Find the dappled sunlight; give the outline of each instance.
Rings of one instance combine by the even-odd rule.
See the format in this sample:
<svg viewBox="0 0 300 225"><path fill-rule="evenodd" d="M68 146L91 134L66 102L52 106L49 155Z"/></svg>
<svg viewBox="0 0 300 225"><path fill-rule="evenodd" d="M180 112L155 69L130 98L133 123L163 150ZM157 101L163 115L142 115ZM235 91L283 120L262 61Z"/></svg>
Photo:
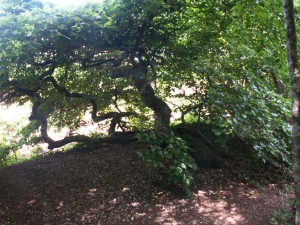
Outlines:
<svg viewBox="0 0 300 225"><path fill-rule="evenodd" d="M73 144L68 144L63 147L59 148L55 148L51 150L48 149L48 144L43 142L38 144L34 145L28 143L22 144L18 144L21 139L21 136L17 134L19 132L30 122L28 118L30 117L31 111L30 105L31 104L27 103L21 106L17 104L12 104L11 106L7 107L3 105L0 105L0 138L2 142L10 145L13 149L8 156L13 158L17 158L14 160L19 162L28 160L33 156L39 155L43 155L50 152L57 152L68 149ZM104 121L96 123L92 122L90 112L86 111L86 112L81 121L79 128L71 134L78 135L86 135L88 136L94 133L101 132L104 134L108 128ZM66 127L60 129L50 126L48 132L49 137L55 141L61 140L69 135L70 130ZM33 135L40 136L40 127Z"/></svg>
<svg viewBox="0 0 300 225"><path fill-rule="evenodd" d="M205 192L199 191L199 194L195 195L195 200L190 200L182 199L175 202L170 202L166 204L156 204L156 209L160 210L157 214L155 221L160 224L197 224L229 225L238 224L246 224L246 219L242 214L238 212L237 208L229 206L227 202L223 201L215 202L210 200L205 196Z"/></svg>
<svg viewBox="0 0 300 225"><path fill-rule="evenodd" d="M111 148L103 148L87 152L77 151L59 152L35 161L31 161L11 167L2 169L0 175L0 196L1 200L0 209L0 223L12 222L11 215L18 224L35 224L34 221L40 221L44 224L74 224L109 225L113 224L180 225L248 225L266 224L267 216L272 210L280 208L283 198L284 190L279 191L271 185L264 190L258 190L245 184L228 179L229 175L225 178L225 172L219 170L209 171L209 177L203 170L194 180L194 199L188 199L183 195L168 187L159 187L153 184L153 176L136 154L137 145L115 145Z"/></svg>
<svg viewBox="0 0 300 225"><path fill-rule="evenodd" d="M214 224L218 225L241 224L246 222L246 220L244 216L238 212L237 208L229 206L228 206L227 202L218 202L216 203L207 201L207 202L200 204L198 209L198 213L203 216L207 218L210 218L215 220Z"/></svg>
<svg viewBox="0 0 300 225"><path fill-rule="evenodd" d="M31 200L27 202L29 204L27 205L31 205L30 206L36 202L36 200L34 199L32 200Z"/></svg>
<svg viewBox="0 0 300 225"><path fill-rule="evenodd" d="M57 204L59 205L55 208L57 209L61 209L64 205L64 201L61 201Z"/></svg>
<svg viewBox="0 0 300 225"><path fill-rule="evenodd" d="M17 105L19 104L14 104L8 107L4 106L5 105L0 104L0 119L8 123L12 123L17 121L21 121L23 126L29 123L28 117L30 116L30 108L29 104L26 104L22 106Z"/></svg>
<svg viewBox="0 0 300 225"><path fill-rule="evenodd" d="M270 223L268 214L283 207L284 200L293 195L293 191L281 187L293 178L289 171L292 164L291 147L291 133L287 123L291 107L291 88L288 67L286 60L285 37L282 24L282 5L279 1L179 1L71 0L0 0L0 119L0 224L48 224L117 225L121 224L168 225L257 225ZM268 187L268 183L279 183L278 188ZM295 4L295 11L300 11L299 4ZM3 104L11 107L2 110Z"/></svg>
<svg viewBox="0 0 300 225"><path fill-rule="evenodd" d="M88 194L89 196L94 197L95 197L97 190L96 188L91 188L93 189L89 189Z"/></svg>
<svg viewBox="0 0 300 225"><path fill-rule="evenodd" d="M69 1L53 0L42 0L42 2L46 4L49 3L55 4L57 7L61 7L62 8L78 6L86 4L87 2L91 2L98 3L103 1L101 0L75 0Z"/></svg>
<svg viewBox="0 0 300 225"><path fill-rule="evenodd" d="M119 201L115 198L110 201L108 202L112 205L120 204L119 203Z"/></svg>
<svg viewBox="0 0 300 225"><path fill-rule="evenodd" d="M131 190L128 188L124 187L122 190L122 192L125 192Z"/></svg>
<svg viewBox="0 0 300 225"><path fill-rule="evenodd" d="M140 205L140 203L136 202L134 202L130 204L132 207L139 207Z"/></svg>
<svg viewBox="0 0 300 225"><path fill-rule="evenodd" d="M171 198L171 193L163 191L159 191L153 194L154 205L149 202L149 205L139 201L133 201L125 203L124 197L131 194L131 188L125 186L120 189L121 196L116 193L116 197L101 203L96 207L90 208L81 218L81 222L86 221L93 221L92 224L97 224L97 218L104 218L108 221L119 221L126 223L131 223L135 221L143 221L147 224L152 223L152 224L177 225L193 224L214 225L228 225L251 224L252 219L260 220L259 216L247 211L248 206L256 205L256 200L260 195L256 189L252 189L247 185L241 183L234 186L230 185L226 190L212 191L214 190L198 190L194 195L194 199L178 198ZM88 196L97 198L98 192L96 188L90 188L88 191Z"/></svg>
<svg viewBox="0 0 300 225"><path fill-rule="evenodd" d="M226 190L212 191L214 190L198 190L195 194L193 199L182 199L170 202L166 202L163 204L156 204L155 208L157 212L155 222L161 224L183 224L228 225L249 224L253 224L253 221L262 221L261 215L265 214L270 211L270 206L271 208L275 201L261 196L258 190L251 188L247 185L241 183L230 187Z"/></svg>

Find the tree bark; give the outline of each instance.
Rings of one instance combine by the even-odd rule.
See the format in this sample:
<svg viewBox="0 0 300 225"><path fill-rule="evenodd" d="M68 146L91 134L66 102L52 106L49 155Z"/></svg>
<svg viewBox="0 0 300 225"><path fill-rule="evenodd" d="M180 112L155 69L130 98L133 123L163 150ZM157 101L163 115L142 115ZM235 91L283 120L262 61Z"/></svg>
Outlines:
<svg viewBox="0 0 300 225"><path fill-rule="evenodd" d="M170 135L170 126L171 110L167 104L161 99L156 96L153 89L147 79L147 69L141 65L133 67L125 66L116 68L112 70L111 77L113 79L121 77L130 78L133 82L138 91L142 101L147 107L151 108L154 112L154 117L155 121L154 124L154 128L155 132L162 132Z"/></svg>
<svg viewBox="0 0 300 225"><path fill-rule="evenodd" d="M291 79L292 91L292 143L293 165L293 173L295 190L296 202L296 209L295 224L300 225L300 103L299 105L300 97L300 73L298 61L297 50L297 40L295 23L294 16L294 11L293 0L283 0L284 16L284 20L286 32L287 46L288 59L289 71Z"/></svg>

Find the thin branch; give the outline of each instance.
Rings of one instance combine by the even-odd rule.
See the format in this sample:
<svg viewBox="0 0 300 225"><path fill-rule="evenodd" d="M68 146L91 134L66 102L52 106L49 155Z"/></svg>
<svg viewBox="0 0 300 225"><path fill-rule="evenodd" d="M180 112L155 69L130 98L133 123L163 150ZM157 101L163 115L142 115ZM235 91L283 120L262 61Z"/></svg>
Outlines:
<svg viewBox="0 0 300 225"><path fill-rule="evenodd" d="M49 76L47 75L52 75L54 72L57 66L57 63L54 61L52 61L52 65L49 70L46 71L37 78L40 80L40 81L44 79L44 77Z"/></svg>
<svg viewBox="0 0 300 225"><path fill-rule="evenodd" d="M18 81L14 80L10 80L12 81L7 81L5 86L12 86L14 87L16 92L20 92L32 97L33 97L38 90L40 90L40 87L38 86L33 89L28 88L24 87L21 86Z"/></svg>
<svg viewBox="0 0 300 225"><path fill-rule="evenodd" d="M150 84L157 79L157 74L156 65L152 63L150 63L150 66L154 75L148 82L148 84Z"/></svg>
<svg viewBox="0 0 300 225"><path fill-rule="evenodd" d="M55 88L61 93L65 95L66 97L70 97L81 98L83 97L83 95L78 93L70 93L65 87L61 86L59 86L57 82L53 77L50 76L46 78L43 80L47 82L50 81Z"/></svg>
<svg viewBox="0 0 300 225"><path fill-rule="evenodd" d="M135 63L134 59L136 54L136 52L138 49L141 43L145 32L147 27L147 23L145 20L142 25L139 29L139 32L135 41L134 47L132 49L130 55L130 60L135 67Z"/></svg>
<svg viewBox="0 0 300 225"><path fill-rule="evenodd" d="M85 59L84 60L82 63L82 65L85 69L86 68L85 65L87 61L88 61L94 56L95 52L95 48L94 48L90 55Z"/></svg>
<svg viewBox="0 0 300 225"><path fill-rule="evenodd" d="M52 60L48 60L46 61L41 63L37 62L34 63L35 66L45 66L52 63Z"/></svg>
<svg viewBox="0 0 300 225"><path fill-rule="evenodd" d="M83 67L86 68L97 67L106 63L110 62L114 62L114 58L110 58L108 59L99 61L99 62L92 64L86 65L87 62L82 63Z"/></svg>
<svg viewBox="0 0 300 225"><path fill-rule="evenodd" d="M114 93L115 100L114 98L113 102L114 104L119 113L121 113L121 110L119 109L117 103L119 93L120 94L115 88Z"/></svg>

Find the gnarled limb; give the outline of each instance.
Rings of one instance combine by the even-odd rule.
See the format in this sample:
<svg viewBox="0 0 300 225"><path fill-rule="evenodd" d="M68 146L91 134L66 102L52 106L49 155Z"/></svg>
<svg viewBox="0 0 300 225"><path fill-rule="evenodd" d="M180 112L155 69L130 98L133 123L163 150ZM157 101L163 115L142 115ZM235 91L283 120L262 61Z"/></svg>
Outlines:
<svg viewBox="0 0 300 225"><path fill-rule="evenodd" d="M46 76L51 75L53 74L57 66L57 62L53 61L51 61L52 66L46 71L39 76L38 78L40 81L44 79Z"/></svg>
<svg viewBox="0 0 300 225"><path fill-rule="evenodd" d="M29 118L29 120L37 120L41 122L41 136L43 141L47 143L48 143L48 148L51 149L57 148L72 142L82 142L86 141L91 140L91 138L87 136L82 135L66 137L58 141L55 141L51 138L49 136L47 131L48 127L48 123L46 117L38 111L39 106L44 102L44 99L37 94L36 95L36 102L33 104L32 109L32 114Z"/></svg>
<svg viewBox="0 0 300 225"><path fill-rule="evenodd" d="M13 81L7 81L5 84L7 88L12 87L12 92L4 96L0 96L0 101L8 101L12 98L19 96L27 95L36 99L32 107L32 114L29 118L29 120L36 120L40 121L41 125L41 136L43 141L48 144L48 148L51 149L60 147L72 142L85 142L93 139L93 138L83 135L69 136L55 142L48 134L48 123L47 119L43 114L39 113L39 106L45 102L45 99L40 96L37 92L40 88L39 85L33 89L21 86L17 81L11 80ZM112 112L105 114L101 116L97 116L97 104L94 102L92 102L93 106L93 110L92 115L93 119L97 122L107 119L112 118L109 133L114 132L116 124L119 122L121 117L128 116L132 113L118 112ZM50 76L45 78L44 77L44 81L48 81L52 83L54 87L67 97L73 97L80 98L84 96L77 93L71 93L64 87L59 86L56 81L53 77ZM110 139L97 139L97 142L103 143L117 141L123 141L129 139L126 133L125 135L118 136L118 138L114 137ZM134 141L132 138L129 140Z"/></svg>
<svg viewBox="0 0 300 225"><path fill-rule="evenodd" d="M123 117L132 115L134 113L124 112L109 112L103 115L97 116L98 106L97 108L97 103L93 100L90 101L93 107L92 110L93 108L91 115L93 122L97 122L96 123L107 119L111 119L112 118L110 125L109 131L108 132L109 134L115 131L115 129L116 125L120 123L120 119ZM84 97L84 95L77 93L72 93L68 91L65 87L59 86L57 82L53 77L49 76L45 78L44 81L48 81L52 83L52 84L59 92L63 94L67 97L80 98Z"/></svg>
<svg viewBox="0 0 300 225"><path fill-rule="evenodd" d="M170 126L169 128L171 114L171 110L167 104L161 99L156 96L153 89L147 79L147 68L146 68L139 65L135 67L125 66L116 68L112 70L111 75L113 79L122 77L129 78L132 80L140 95L142 101L147 107L151 108L154 112L154 116L155 120L154 127L155 131L158 132L170 133Z"/></svg>
<svg viewBox="0 0 300 225"><path fill-rule="evenodd" d="M29 118L29 120L37 120L41 122L41 136L43 141L47 143L48 143L48 149L51 149L58 148L72 142L85 142L93 140L95 140L91 137L83 135L69 136L57 141L55 141L51 138L49 137L47 129L48 129L48 123L46 117L38 111L39 106L44 102L44 99L42 98L38 95L36 95L36 101L33 105L32 110L32 114ZM135 133L130 132L127 133L119 133L108 138L97 138L97 142L100 143L125 142L133 142L137 140L135 137Z"/></svg>
<svg viewBox="0 0 300 225"><path fill-rule="evenodd" d="M108 133L110 134L115 131L115 128L118 123L119 123L121 118L124 117L128 116L133 115L133 113L127 112L109 112L99 116L97 116L97 106L96 102L92 101L93 108L92 115L92 120L95 122L99 122L108 119L112 118L110 125L110 127Z"/></svg>
<svg viewBox="0 0 300 225"><path fill-rule="evenodd" d="M53 77L49 76L45 78L44 81L50 81L55 88L61 93L65 95L66 97L70 97L81 98L83 97L83 95L78 93L70 93L65 87L61 86L59 86L57 82Z"/></svg>
<svg viewBox="0 0 300 225"><path fill-rule="evenodd" d="M128 57L129 53L126 51L124 52L118 56L112 57L107 59L95 60L90 60L92 59L94 55L89 57L82 62L82 66L85 68L88 68L100 66L107 63L111 62L112 63L112 67L115 67L120 66L123 61Z"/></svg>

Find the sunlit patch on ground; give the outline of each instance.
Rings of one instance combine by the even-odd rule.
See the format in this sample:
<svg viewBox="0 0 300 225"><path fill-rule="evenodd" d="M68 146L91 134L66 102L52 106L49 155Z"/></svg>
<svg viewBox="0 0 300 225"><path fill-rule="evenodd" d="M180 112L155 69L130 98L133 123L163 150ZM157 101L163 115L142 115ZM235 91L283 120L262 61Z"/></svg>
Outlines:
<svg viewBox="0 0 300 225"><path fill-rule="evenodd" d="M256 225L269 223L268 214L284 206L284 202L291 195L289 190L279 189L271 185L266 187L262 190L258 190L240 181L226 169L218 170L202 170L194 173L193 189L194 199L188 199L181 194L169 190L168 186L162 187L154 185L156 176L135 153L140 145L133 144L129 145L114 145L86 151L72 151L54 154L37 160L2 169L0 175L0 224L34 224L39 221L43 224L90 224L94 225L131 224L152 225L156 224L169 225L177 224L184 225Z"/></svg>

